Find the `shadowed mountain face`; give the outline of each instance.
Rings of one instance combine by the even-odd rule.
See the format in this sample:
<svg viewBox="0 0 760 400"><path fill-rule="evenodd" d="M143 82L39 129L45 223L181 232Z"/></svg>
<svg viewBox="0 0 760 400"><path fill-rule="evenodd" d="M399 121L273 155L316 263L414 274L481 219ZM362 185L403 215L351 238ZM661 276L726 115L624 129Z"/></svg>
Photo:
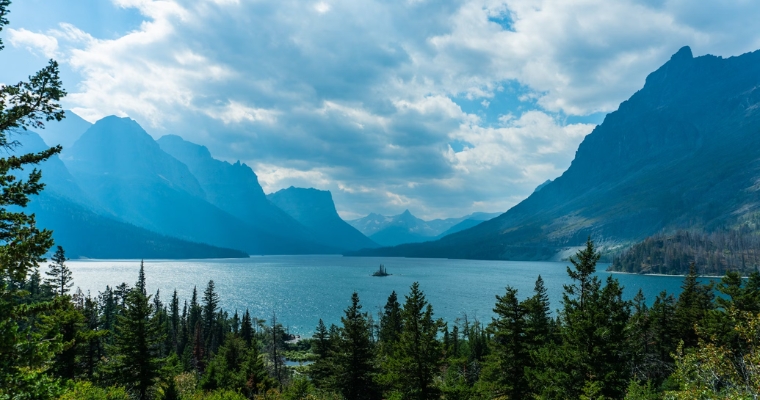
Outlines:
<svg viewBox="0 0 760 400"><path fill-rule="evenodd" d="M214 258L247 257L246 253L236 250L226 249L198 243L194 243L164 236L123 222L105 210L98 208L85 192L79 187L65 166L56 155L36 167L42 171L42 182L46 185L40 196L32 196L29 204L25 211L36 215L37 225L53 231L55 243L64 247L69 258L85 257L90 258ZM35 132L28 132L16 138L21 144L18 153L38 152L49 148Z"/></svg>
<svg viewBox="0 0 760 400"><path fill-rule="evenodd" d="M760 51L726 59L709 55L695 58L686 46L673 56L670 61L647 77L645 86L606 118L581 144L571 165L566 172L499 217L433 242L366 251L360 254L431 257L528 260L549 258L561 248L582 244L588 235L600 241L631 243L662 230L671 231L681 228L713 229L719 227L746 224L757 225L760 200Z"/></svg>
<svg viewBox="0 0 760 400"><path fill-rule="evenodd" d="M323 242L333 247L354 250L378 247L378 245L353 227L341 219L338 215L330 192L314 189L297 188L291 187L266 196L271 202L316 234Z"/></svg>
<svg viewBox="0 0 760 400"><path fill-rule="evenodd" d="M97 205L128 223L165 235L191 241L244 250L250 254L279 254L320 253L334 251L316 243L285 236L277 236L259 226L248 224L207 201L208 197L202 186L185 164L163 151L157 143L134 121L128 118L108 117L97 122L81 136L70 150L65 152L62 158L72 174L85 192L92 196Z"/></svg>
<svg viewBox="0 0 760 400"><path fill-rule="evenodd" d="M248 166L239 162L234 164L214 159L206 147L189 142L176 135L167 135L157 141L161 149L187 166L204 191L207 201L224 211L250 225L276 236L287 238L291 241L320 242L322 237L315 235L290 215L271 203L265 195L253 170ZM355 248L353 247L335 247L339 248Z"/></svg>

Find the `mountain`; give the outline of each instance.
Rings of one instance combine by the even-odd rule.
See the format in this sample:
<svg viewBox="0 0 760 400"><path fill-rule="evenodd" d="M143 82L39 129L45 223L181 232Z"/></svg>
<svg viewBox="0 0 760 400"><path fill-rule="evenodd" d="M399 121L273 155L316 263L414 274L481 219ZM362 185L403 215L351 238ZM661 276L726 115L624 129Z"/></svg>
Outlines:
<svg viewBox="0 0 760 400"><path fill-rule="evenodd" d="M99 207L129 223L164 235L190 241L243 250L250 254L285 254L334 252L335 250L316 243L274 235L258 226L252 226L207 201L207 195L202 186L187 166L161 149L158 143L133 120L111 116L98 121L83 134L70 149L63 153L62 159L82 189L92 197Z"/></svg>
<svg viewBox="0 0 760 400"><path fill-rule="evenodd" d="M38 130L37 132L44 142L49 147L60 145L65 149L70 148L78 139L92 124L71 111L65 110L65 118L61 121L50 121L45 124L45 129Z"/></svg>
<svg viewBox="0 0 760 400"><path fill-rule="evenodd" d="M458 226L453 232L471 227L482 221L499 214L476 213L460 218L437 219L429 221L422 220L413 215L406 209L402 214L391 216L384 216L372 213L365 217L347 222L374 241L384 246L393 246L404 243L415 243L433 240L440 236L444 233L453 229Z"/></svg>
<svg viewBox="0 0 760 400"><path fill-rule="evenodd" d="M325 243L333 247L349 250L356 250L364 248L375 248L379 245L340 218L337 212L330 192L309 188L296 188L292 186L266 196L270 201L313 232Z"/></svg>
<svg viewBox="0 0 760 400"><path fill-rule="evenodd" d="M461 221L437 236L437 238L441 238L448 235L468 229L477 225L483 222L499 216L502 213L489 213L477 212L467 216Z"/></svg>
<svg viewBox="0 0 760 400"><path fill-rule="evenodd" d="M25 211L36 215L37 226L52 230L55 243L64 247L69 258L238 258L249 256L240 251L185 241L164 236L120 221L103 210L98 210L86 194L78 185L56 154L36 167L42 171L42 181L46 186L39 196L33 196ZM37 133L29 131L16 138L22 146L16 152L38 152L47 149L47 145ZM27 174L21 173L22 178Z"/></svg>
<svg viewBox="0 0 760 400"><path fill-rule="evenodd" d="M290 215L271 203L264 193L253 170L248 166L239 162L233 164L213 158L206 147L189 142L176 135L168 135L156 140L161 149L187 166L190 172L198 181L205 194L208 202L244 222L272 235L286 238L292 242L300 241L307 242L321 242L320 236L315 235ZM337 246L344 249L354 248Z"/></svg>
<svg viewBox="0 0 760 400"><path fill-rule="evenodd" d="M756 226L760 216L760 51L726 59L709 55L694 58L689 47L683 47L665 64L647 77L644 87L607 116L581 143L569 168L560 176L499 217L433 242L362 251L354 254L391 256L526 260L550 258L563 248L582 244L589 235L599 242L630 244L658 232L672 232L682 228L710 231L723 227Z"/></svg>

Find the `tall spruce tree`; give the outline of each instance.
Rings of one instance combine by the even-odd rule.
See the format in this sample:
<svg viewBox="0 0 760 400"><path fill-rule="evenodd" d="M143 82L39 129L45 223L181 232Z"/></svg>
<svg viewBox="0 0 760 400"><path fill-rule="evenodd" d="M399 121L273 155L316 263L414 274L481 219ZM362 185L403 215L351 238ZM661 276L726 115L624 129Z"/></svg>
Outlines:
<svg viewBox="0 0 760 400"><path fill-rule="evenodd" d="M492 351L488 358L485 369L481 377L481 391L491 398L527 398L529 388L525 373L526 369L530 367L530 358L526 333L526 308L518 301L516 289L507 286L505 296L496 296L497 302L493 310L496 315L489 327L493 335Z"/></svg>
<svg viewBox="0 0 760 400"><path fill-rule="evenodd" d="M678 329L678 337L684 342L684 348L690 348L698 345L699 336L696 330L696 325L701 325L708 313L713 307L713 293L711 284L704 285L699 283L695 263L690 264L689 272L684 279L681 293L678 297L675 308L675 322Z"/></svg>
<svg viewBox="0 0 760 400"><path fill-rule="evenodd" d="M202 327L204 335L204 339L205 347L211 352L215 352L217 348L218 340L215 334L216 315L217 315L219 300L219 296L215 289L215 284L213 280L209 280L203 296L202 315Z"/></svg>
<svg viewBox="0 0 760 400"><path fill-rule="evenodd" d="M381 394L379 388L375 381L376 372L373 345L370 339L370 328L365 314L361 312L358 294L354 291L351 301L351 305L344 311L344 315L341 319L343 326L341 333L341 343L340 350L335 356L336 387L346 399L366 400L381 399Z"/></svg>
<svg viewBox="0 0 760 400"><path fill-rule="evenodd" d="M242 318L240 335L247 345L247 346L251 347L252 345L254 335L251 317L248 308Z"/></svg>
<svg viewBox="0 0 760 400"><path fill-rule="evenodd" d="M73 279L71 271L65 264L67 260L64 249L60 246L57 246L57 250L51 259L52 263L49 265L49 269L45 274L49 277L45 279L45 283L49 286L55 295L62 296L68 293L73 285Z"/></svg>
<svg viewBox="0 0 760 400"><path fill-rule="evenodd" d="M114 344L109 348L110 358L108 371L113 381L133 390L137 399L148 399L150 389L156 382L161 364L159 357L161 343L164 339L161 327L152 316L154 310L149 297L142 293L141 289L135 288L128 293L125 300L125 309L122 315L117 316L114 335Z"/></svg>
<svg viewBox="0 0 760 400"><path fill-rule="evenodd" d="M405 298L405 302L401 312L403 328L393 355L386 363L386 375L382 380L390 385L393 391L402 398L420 400L437 399L440 394L434 382L442 362L442 350L437 336L443 325L442 321L433 319L433 308L427 301L417 282L413 282L410 292Z"/></svg>
<svg viewBox="0 0 760 400"><path fill-rule="evenodd" d="M547 398L575 398L595 392L606 397L617 398L622 397L628 384L631 372L627 367L625 345L625 330L630 314L630 304L622 299L622 289L617 281L610 276L603 288L600 281L594 274L599 256L590 237L585 247L570 259L574 267L566 269L573 283L564 287L563 308L560 312L561 330L560 334L561 344L557 347L550 346L541 352L539 370L544 370L534 376L536 386L542 388L541 396Z"/></svg>
<svg viewBox="0 0 760 400"><path fill-rule="evenodd" d="M398 341L402 328L401 308L395 291L394 290L388 298L383 311L380 322L379 340L380 344L380 350L384 355L388 355L392 354L394 346Z"/></svg>

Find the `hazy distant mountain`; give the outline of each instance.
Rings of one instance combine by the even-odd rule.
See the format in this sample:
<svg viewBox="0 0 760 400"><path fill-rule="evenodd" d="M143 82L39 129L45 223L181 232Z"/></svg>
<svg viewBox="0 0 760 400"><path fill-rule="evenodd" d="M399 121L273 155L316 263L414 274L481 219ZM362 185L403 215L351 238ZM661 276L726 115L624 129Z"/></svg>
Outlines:
<svg viewBox="0 0 760 400"><path fill-rule="evenodd" d="M683 227L708 231L721 227L732 227L743 224L756 227L760 209L760 84L760 51L726 59L709 55L693 58L689 47L680 50L665 64L647 77L644 87L612 113L582 142L569 169L559 177L501 216L434 242L361 252L365 255L525 260L550 258L561 248L582 244L589 235L600 241L628 244L660 231L669 232Z"/></svg>
<svg viewBox="0 0 760 400"><path fill-rule="evenodd" d="M413 215L406 209L402 214L391 216L384 216L372 213L365 217L347 222L376 242L384 246L393 246L404 243L416 243L433 240L447 232L454 232L471 227L484 220L494 217L500 214L476 213L460 218L437 219L429 221L422 220Z"/></svg>
<svg viewBox="0 0 760 400"><path fill-rule="evenodd" d="M66 118L61 121L50 121L45 123L45 129L38 130L37 132L44 142L49 147L60 145L65 149L70 148L78 139L92 124L82 118L76 114L67 110L65 113Z"/></svg>
<svg viewBox="0 0 760 400"><path fill-rule="evenodd" d="M270 234L284 238L294 243L299 241L312 242L321 242L320 237L314 235L292 217L269 201L263 191L253 170L248 166L239 162L234 164L214 159L206 147L189 142L176 135L168 135L156 140L161 149L186 165L197 180L204 191L207 201L246 223ZM357 247L337 247L341 248L359 248Z"/></svg>
<svg viewBox="0 0 760 400"><path fill-rule="evenodd" d="M64 247L69 258L85 257L90 258L214 258L247 257L244 252L190 242L164 236L123 222L107 212L96 207L83 190L81 190L65 166L57 156L52 157L36 167L42 171L42 181L46 186L39 196L32 196L29 204L25 211L36 215L38 226L52 230L55 243ZM20 141L21 145L16 152L25 153L42 151L49 148L35 132L28 132L13 138Z"/></svg>
<svg viewBox="0 0 760 400"><path fill-rule="evenodd" d="M337 212L330 192L314 189L297 188L291 187L268 195L267 198L278 207L315 233L323 242L334 247L350 250L379 247L377 244L340 218Z"/></svg>
<svg viewBox="0 0 760 400"><path fill-rule="evenodd" d="M134 121L128 118L106 117L90 127L64 155L62 159L83 190L93 197L99 206L129 223L166 235L191 241L244 250L250 254L316 253L334 251L322 245L295 240L288 237L274 235L260 227L247 224L225 211L207 201L207 196L201 185L185 164L163 151L157 143Z"/></svg>
<svg viewBox="0 0 760 400"><path fill-rule="evenodd" d="M477 225L483 222L499 216L502 213L489 213L477 212L467 216L461 221L437 236L437 238L441 238L448 235L468 229Z"/></svg>

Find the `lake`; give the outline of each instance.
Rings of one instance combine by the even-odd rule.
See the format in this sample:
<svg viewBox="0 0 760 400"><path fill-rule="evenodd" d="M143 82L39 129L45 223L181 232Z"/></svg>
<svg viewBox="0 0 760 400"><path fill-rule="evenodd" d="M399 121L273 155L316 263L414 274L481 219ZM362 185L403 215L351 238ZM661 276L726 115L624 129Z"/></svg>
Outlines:
<svg viewBox="0 0 760 400"><path fill-rule="evenodd" d="M559 308L564 285L570 282L566 272L567 262L536 262L390 258L360 258L336 256L258 256L246 259L194 260L145 260L147 290L152 294L159 290L162 301L167 304L174 289L178 292L181 308L183 300L190 300L194 285L198 288L199 301L209 280L213 279L220 297L220 305L232 315L237 310L243 312L248 308L253 316L269 320L274 312L278 320L294 334L311 335L320 318L327 324L339 324L344 309L349 305L352 291L358 292L364 310L376 316L392 291L396 291L402 304L411 284L418 281L436 315L451 323L465 316L487 322L491 320L496 295L503 295L507 284L518 289L521 299L531 295L538 274L543 277L550 296L552 310ZM139 269L140 260L72 260L67 263L73 273L75 286L94 295L104 290L107 285L114 286L125 282L134 287ZM614 273L625 289L624 298L631 299L641 288L650 304L660 291L679 294L683 277L634 275ZM391 276L371 277L380 264L384 264ZM600 263L597 275L604 280L611 274L603 271L608 266Z"/></svg>

